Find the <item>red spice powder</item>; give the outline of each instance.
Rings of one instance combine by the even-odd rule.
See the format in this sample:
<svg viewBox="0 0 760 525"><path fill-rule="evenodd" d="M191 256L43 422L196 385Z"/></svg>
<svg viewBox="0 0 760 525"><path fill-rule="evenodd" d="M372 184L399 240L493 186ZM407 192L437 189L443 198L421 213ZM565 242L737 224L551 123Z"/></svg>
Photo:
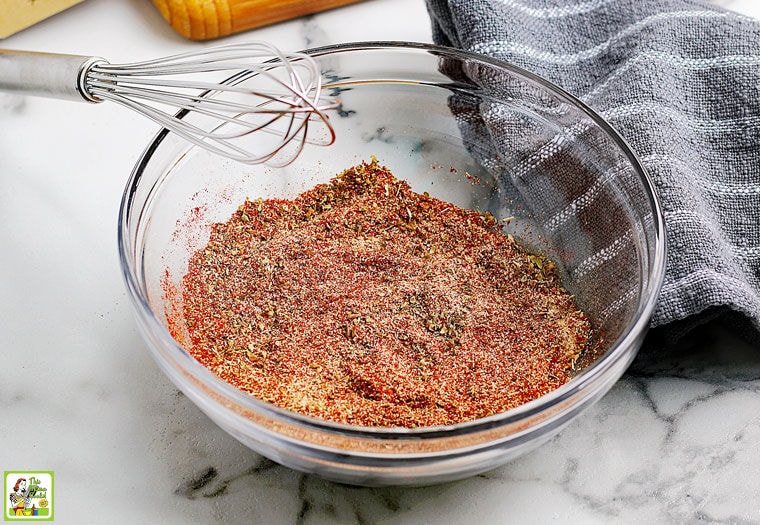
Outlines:
<svg viewBox="0 0 760 525"><path fill-rule="evenodd" d="M183 313L189 352L205 366L236 387L283 408L318 418L355 425L415 427L452 424L500 413L545 394L565 383L590 334L589 322L560 284L556 267L546 258L528 252L500 231L493 216L462 208L414 191L374 159L350 169L291 200L247 200L227 222L214 224L208 245L193 255L182 283L181 304L174 304L166 311ZM176 318L168 324L178 331Z"/></svg>

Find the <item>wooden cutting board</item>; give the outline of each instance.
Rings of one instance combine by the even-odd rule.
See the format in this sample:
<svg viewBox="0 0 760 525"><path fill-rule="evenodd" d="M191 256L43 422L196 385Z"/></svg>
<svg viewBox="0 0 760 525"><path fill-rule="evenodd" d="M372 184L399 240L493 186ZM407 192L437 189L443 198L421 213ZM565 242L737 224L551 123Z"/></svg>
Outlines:
<svg viewBox="0 0 760 525"><path fill-rule="evenodd" d="M66 9L84 0L0 0L0 38L4 38Z"/></svg>
<svg viewBox="0 0 760 525"><path fill-rule="evenodd" d="M152 0L163 17L180 34L190 39L197 40L212 39L278 22L361 1L362 0Z"/></svg>

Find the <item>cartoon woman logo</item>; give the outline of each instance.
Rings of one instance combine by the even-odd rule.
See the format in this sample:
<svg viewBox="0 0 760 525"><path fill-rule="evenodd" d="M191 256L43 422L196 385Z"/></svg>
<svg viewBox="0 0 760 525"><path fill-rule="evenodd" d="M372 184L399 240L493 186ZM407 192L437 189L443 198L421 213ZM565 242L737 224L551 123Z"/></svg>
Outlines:
<svg viewBox="0 0 760 525"><path fill-rule="evenodd" d="M33 514L35 507L32 503L28 493L27 482L26 478L18 478L13 488L13 491L10 495L11 508L16 516L29 516Z"/></svg>

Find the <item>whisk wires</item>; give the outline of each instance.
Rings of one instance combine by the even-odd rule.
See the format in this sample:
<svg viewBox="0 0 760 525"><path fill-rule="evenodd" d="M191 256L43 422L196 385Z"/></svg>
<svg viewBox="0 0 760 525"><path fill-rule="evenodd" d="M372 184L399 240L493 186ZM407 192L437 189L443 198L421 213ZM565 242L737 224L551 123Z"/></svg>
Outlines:
<svg viewBox="0 0 760 525"><path fill-rule="evenodd" d="M329 121L328 111L337 107L337 101L323 95L320 71L315 59L303 53L285 53L266 43L251 42L212 47L200 52L194 52L129 64L111 64L104 61L96 62L85 75L84 90L95 100L109 100L138 111L191 143L223 156L248 164L266 163L285 166L298 156L306 144L329 145L335 140L335 133Z"/></svg>

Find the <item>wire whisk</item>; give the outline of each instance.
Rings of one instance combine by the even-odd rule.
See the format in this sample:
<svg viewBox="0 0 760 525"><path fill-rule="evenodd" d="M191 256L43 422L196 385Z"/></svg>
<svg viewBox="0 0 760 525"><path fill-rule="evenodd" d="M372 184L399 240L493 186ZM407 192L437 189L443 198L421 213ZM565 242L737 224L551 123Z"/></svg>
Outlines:
<svg viewBox="0 0 760 525"><path fill-rule="evenodd" d="M329 111L338 107L339 102L323 93L321 72L315 60L305 53L281 51L266 42L250 42L211 47L199 51L128 64L112 64L100 57L4 50L0 50L0 90L62 99L94 102L111 101L138 112L191 143L215 154L248 164L266 163L285 166L298 156L306 144L329 145L335 141L335 134L329 120Z"/></svg>

